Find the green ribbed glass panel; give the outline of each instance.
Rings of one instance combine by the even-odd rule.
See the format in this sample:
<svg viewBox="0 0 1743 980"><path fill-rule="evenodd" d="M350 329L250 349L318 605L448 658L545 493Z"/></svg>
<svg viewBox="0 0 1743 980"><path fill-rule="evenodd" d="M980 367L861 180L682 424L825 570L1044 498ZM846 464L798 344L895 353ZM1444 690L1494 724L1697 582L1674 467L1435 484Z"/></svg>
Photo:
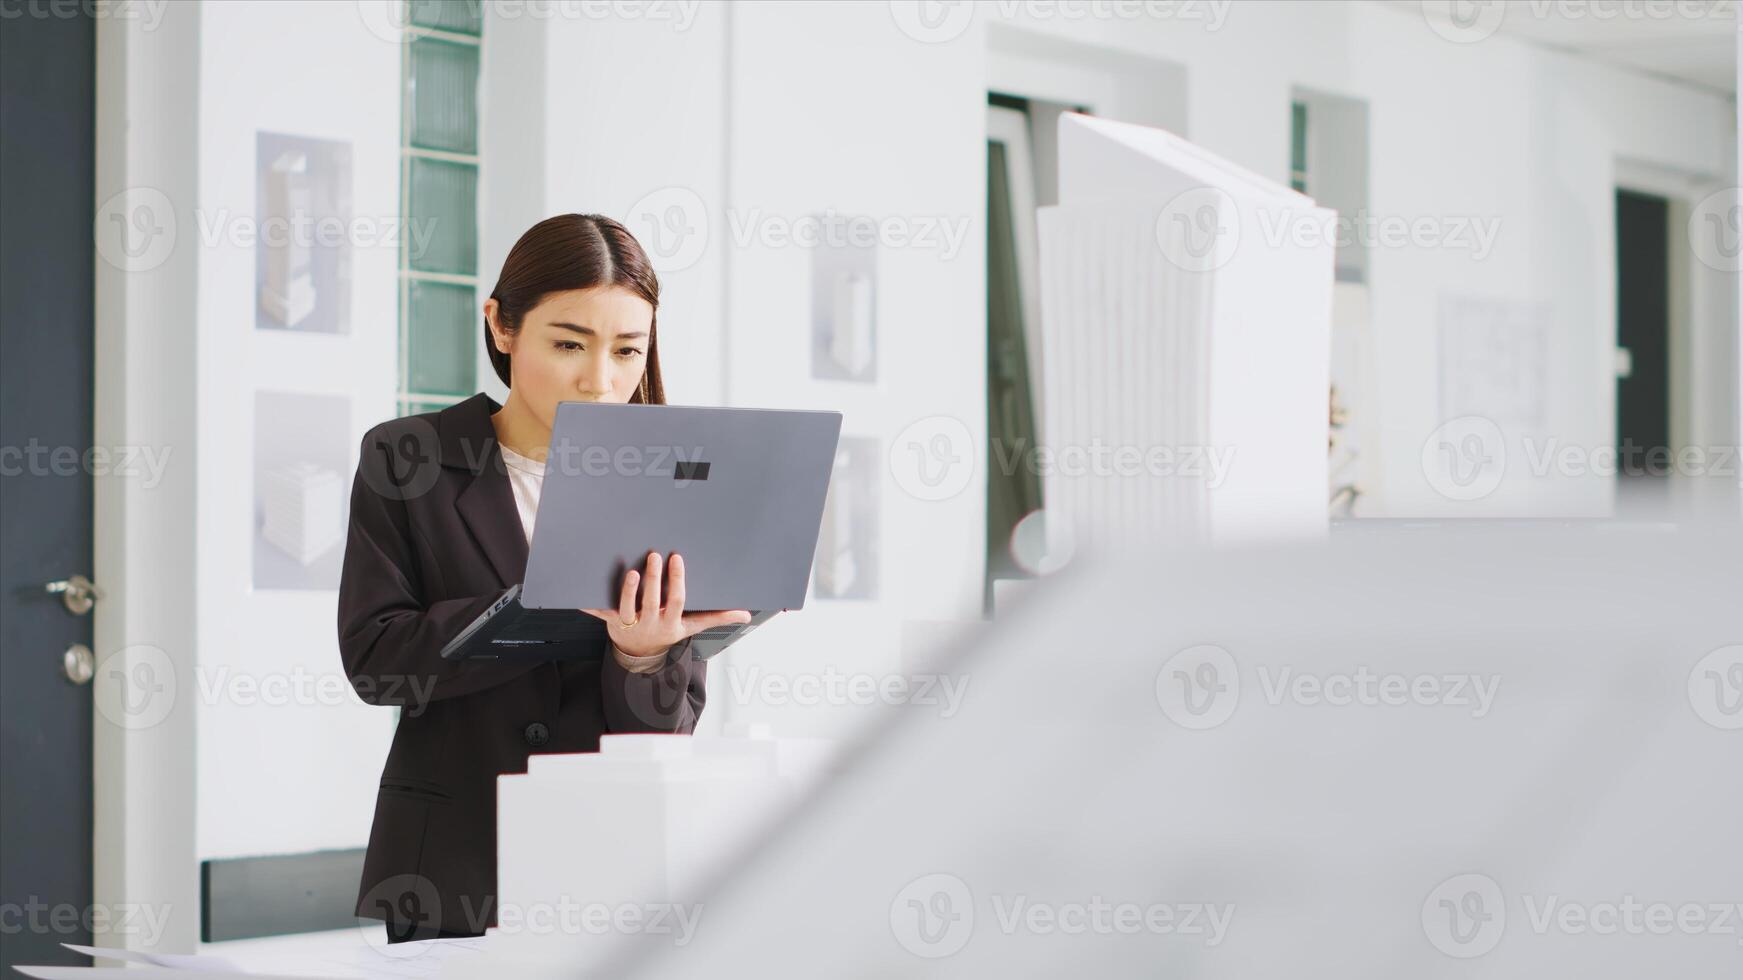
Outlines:
<svg viewBox="0 0 1743 980"><path fill-rule="evenodd" d="M475 45L459 44L432 38L418 38L410 44L409 54L411 69L406 80L406 99L410 108L408 123L410 144L417 147L469 154L477 152L477 83L479 71L479 48Z"/></svg>
<svg viewBox="0 0 1743 980"><path fill-rule="evenodd" d="M406 386L409 391L421 394L469 395L475 391L476 367L474 328L479 321L473 314L474 290L468 286L412 280L408 285L407 348L408 376Z"/></svg>
<svg viewBox="0 0 1743 980"><path fill-rule="evenodd" d="M475 275L477 262L476 225L477 170L473 165L415 157L410 160L410 193L409 198L411 233L404 236L409 268L418 271Z"/></svg>
<svg viewBox="0 0 1743 980"><path fill-rule="evenodd" d="M477 36L481 35L483 0L409 0L410 21L413 26L436 29Z"/></svg>
<svg viewBox="0 0 1743 980"><path fill-rule="evenodd" d="M402 401L399 406L398 415L402 417L430 412L439 411L448 407L450 403L425 402L421 401Z"/></svg>

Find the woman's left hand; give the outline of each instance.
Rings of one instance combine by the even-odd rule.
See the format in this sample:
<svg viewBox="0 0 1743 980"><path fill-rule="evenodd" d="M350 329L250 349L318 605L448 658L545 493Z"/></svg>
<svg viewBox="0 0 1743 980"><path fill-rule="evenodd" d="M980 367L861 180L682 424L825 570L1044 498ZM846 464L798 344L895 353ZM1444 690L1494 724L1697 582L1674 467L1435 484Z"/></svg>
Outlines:
<svg viewBox="0 0 1743 980"><path fill-rule="evenodd" d="M723 625L750 623L751 615L748 610L728 610L700 613L684 613L685 588L684 567L680 554L672 553L668 567L657 551L649 551L644 572L633 569L626 572L618 609L582 609L606 623L609 637L618 650L631 657L645 657L665 652L669 647L705 629ZM670 575L665 606L660 606L663 573ZM638 583L644 583L638 605Z"/></svg>

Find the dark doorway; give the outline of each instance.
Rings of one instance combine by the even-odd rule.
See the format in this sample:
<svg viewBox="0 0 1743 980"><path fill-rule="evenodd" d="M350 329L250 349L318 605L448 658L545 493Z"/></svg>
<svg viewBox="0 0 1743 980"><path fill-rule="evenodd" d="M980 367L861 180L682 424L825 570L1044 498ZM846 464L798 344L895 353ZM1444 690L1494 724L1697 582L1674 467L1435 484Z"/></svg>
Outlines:
<svg viewBox="0 0 1743 980"><path fill-rule="evenodd" d="M86 659L92 639L90 611L74 596L50 593L44 585L92 572L92 478L86 462L93 429L94 24L91 5L70 4L9 16L0 32L0 302L0 723L0 903L5 934L0 943L0 975L11 977L17 964L90 964L58 944L91 942L92 904L92 698Z"/></svg>
<svg viewBox="0 0 1743 980"><path fill-rule="evenodd" d="M1616 430L1618 471L1621 478L1666 475L1672 450L1670 428L1669 203L1665 198L1619 189L1616 196L1617 286L1617 345L1626 353L1620 353L1616 395Z"/></svg>

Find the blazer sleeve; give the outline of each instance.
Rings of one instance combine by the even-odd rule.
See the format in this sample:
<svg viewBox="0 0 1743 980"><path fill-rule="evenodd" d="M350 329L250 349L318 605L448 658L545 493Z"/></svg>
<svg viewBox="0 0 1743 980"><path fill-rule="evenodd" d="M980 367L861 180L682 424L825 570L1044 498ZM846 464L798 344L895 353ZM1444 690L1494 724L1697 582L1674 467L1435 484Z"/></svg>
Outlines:
<svg viewBox="0 0 1743 980"><path fill-rule="evenodd" d="M367 704L417 707L433 701L460 696L502 684L533 669L537 664L444 660L439 650L502 594L502 590L476 596L427 601L419 575L412 528L404 501L376 489L398 485L389 467L388 446L372 435L364 439L351 495L349 524L338 598L338 642L345 671L357 695Z"/></svg>
<svg viewBox="0 0 1743 980"><path fill-rule="evenodd" d="M705 703L706 662L693 660L687 639L669 654L667 664L654 672L638 673L627 671L613 656L607 655L602 666L602 690L605 720L608 733L692 733Z"/></svg>

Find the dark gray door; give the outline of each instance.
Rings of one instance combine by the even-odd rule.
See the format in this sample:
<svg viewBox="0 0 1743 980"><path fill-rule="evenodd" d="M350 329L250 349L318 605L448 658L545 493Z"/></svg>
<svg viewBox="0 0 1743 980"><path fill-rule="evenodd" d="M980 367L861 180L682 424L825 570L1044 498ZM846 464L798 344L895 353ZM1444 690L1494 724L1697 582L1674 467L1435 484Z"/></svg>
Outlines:
<svg viewBox="0 0 1743 980"><path fill-rule="evenodd" d="M92 480L83 463L93 438L93 242L94 24L85 5L6 5L19 15L0 20L0 727L0 976L15 976L15 963L91 963L58 947L61 942L89 943L92 893L92 705L90 685L71 680L62 658L72 644L91 644L91 615L75 613L44 584L92 572Z"/></svg>
<svg viewBox="0 0 1743 980"><path fill-rule="evenodd" d="M1618 346L1627 350L1631 370L1617 380L1616 398L1618 463L1623 478L1663 475L1667 467L1670 445L1669 416L1669 265L1670 231L1669 204L1664 198L1618 189L1616 207ZM1647 455L1655 448L1663 455Z"/></svg>

